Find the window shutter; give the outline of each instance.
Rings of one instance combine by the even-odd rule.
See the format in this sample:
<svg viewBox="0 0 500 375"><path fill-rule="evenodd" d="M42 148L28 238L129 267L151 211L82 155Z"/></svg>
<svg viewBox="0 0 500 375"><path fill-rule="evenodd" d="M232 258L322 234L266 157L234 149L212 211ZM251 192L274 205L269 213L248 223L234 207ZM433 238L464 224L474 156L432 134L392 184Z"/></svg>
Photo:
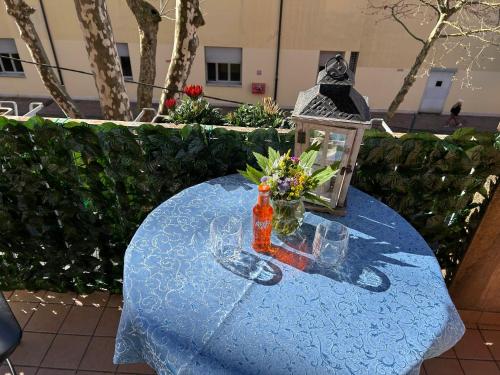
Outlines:
<svg viewBox="0 0 500 375"><path fill-rule="evenodd" d="M129 56L129 52L128 45L127 43L116 43L117 48L118 52L118 54L120 57L125 56Z"/></svg>
<svg viewBox="0 0 500 375"><path fill-rule="evenodd" d="M241 64L242 58L242 48L214 47L205 47L205 57L206 63L222 63Z"/></svg>

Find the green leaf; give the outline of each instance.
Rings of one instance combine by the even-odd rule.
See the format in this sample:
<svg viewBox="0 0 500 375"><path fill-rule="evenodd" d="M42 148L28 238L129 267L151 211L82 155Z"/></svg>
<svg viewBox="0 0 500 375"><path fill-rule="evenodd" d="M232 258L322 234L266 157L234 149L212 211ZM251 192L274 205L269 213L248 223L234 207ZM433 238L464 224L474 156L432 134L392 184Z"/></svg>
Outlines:
<svg viewBox="0 0 500 375"><path fill-rule="evenodd" d="M239 173L244 177L251 182L255 184L259 184L261 182L259 181L257 182L254 177L249 173L246 171L238 170Z"/></svg>
<svg viewBox="0 0 500 375"><path fill-rule="evenodd" d="M305 152L312 151L318 151L318 153L321 149L321 142L317 142L312 144L305 150Z"/></svg>
<svg viewBox="0 0 500 375"><path fill-rule="evenodd" d="M182 139L185 140L188 138L193 128L189 125L186 125L180 129L180 134Z"/></svg>
<svg viewBox="0 0 500 375"><path fill-rule="evenodd" d="M256 159L259 166L265 174L266 173L268 172L268 167L270 170L271 164L269 163L269 159L264 156L263 155L256 152L253 152L253 154Z"/></svg>
<svg viewBox="0 0 500 375"><path fill-rule="evenodd" d="M271 147L269 147L268 150L268 160L270 165L273 165L276 160L280 158L280 156L279 152L278 152Z"/></svg>
<svg viewBox="0 0 500 375"><path fill-rule="evenodd" d="M246 171L239 171L239 173L252 182L258 185L259 184L261 179L264 175L264 173L258 170L247 164L247 168Z"/></svg>
<svg viewBox="0 0 500 375"><path fill-rule="evenodd" d="M300 159L299 165L303 167L305 169L311 169L315 162L319 152L315 149L311 149L311 150L305 152L301 154Z"/></svg>
<svg viewBox="0 0 500 375"><path fill-rule="evenodd" d="M308 192L304 194L304 199L305 197L306 201L320 205L327 208L332 212L334 212L333 211L330 205L330 202L314 193Z"/></svg>
<svg viewBox="0 0 500 375"><path fill-rule="evenodd" d="M318 186L319 186L328 181L333 177L335 176L338 171L339 162L337 162L333 164L317 170L311 175L312 180L313 179L317 182Z"/></svg>

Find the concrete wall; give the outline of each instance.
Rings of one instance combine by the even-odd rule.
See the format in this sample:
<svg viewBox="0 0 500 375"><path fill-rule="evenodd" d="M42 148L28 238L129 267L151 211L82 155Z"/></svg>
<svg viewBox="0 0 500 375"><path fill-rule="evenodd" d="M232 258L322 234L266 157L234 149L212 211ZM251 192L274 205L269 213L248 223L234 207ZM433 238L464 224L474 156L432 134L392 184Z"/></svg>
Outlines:
<svg viewBox="0 0 500 375"><path fill-rule="evenodd" d="M450 293L457 307L463 309L494 312L500 312L500 233L499 229L500 217L500 189L497 189L492 198L462 262L454 279L450 289Z"/></svg>
<svg viewBox="0 0 500 375"><path fill-rule="evenodd" d="M386 109L400 86L404 76L411 65L420 46L393 22L379 22L366 12L367 0L284 0L280 62L279 66L278 103L285 108L293 107L299 92L315 84L320 51L346 51L347 58L352 50L360 52L356 77L356 88L369 99L371 108L375 110ZM259 101L263 97L251 94L251 82L266 83L266 96L272 96L274 90L279 0L207 0L202 3L206 25L200 29L200 47L188 82L203 84L208 95L252 103ZM445 113L458 98L465 99L464 113L500 115L500 52L492 50L485 54L496 59L486 61L471 74L474 89L463 86L462 80L465 75L465 65L458 63L461 51L444 54L444 48L438 46L437 53L446 55L439 60L441 66L458 69L444 108ZM90 71L73 1L43 0L60 65L65 67ZM204 46L242 48L242 85L235 87L206 85ZM116 42L128 42L134 78L139 76L139 42L136 21L124 0L107 0ZM0 96L47 97L46 92L33 66L24 63L25 78L0 77ZM173 41L174 21L165 18L160 25L156 85L162 85L168 68ZM75 98L96 99L97 95L92 77L69 72L62 72L69 93ZM4 7L0 6L0 38L15 38L21 58L32 60L12 19L7 15ZM400 109L402 111L418 111L427 79L423 70ZM39 6L39 0L28 0L37 11L32 18L53 63L53 58ZM416 22L410 25L423 36L428 26ZM127 83L127 90L132 100L136 99L136 85ZM158 7L159 0L151 0ZM154 92L159 99L159 89Z"/></svg>

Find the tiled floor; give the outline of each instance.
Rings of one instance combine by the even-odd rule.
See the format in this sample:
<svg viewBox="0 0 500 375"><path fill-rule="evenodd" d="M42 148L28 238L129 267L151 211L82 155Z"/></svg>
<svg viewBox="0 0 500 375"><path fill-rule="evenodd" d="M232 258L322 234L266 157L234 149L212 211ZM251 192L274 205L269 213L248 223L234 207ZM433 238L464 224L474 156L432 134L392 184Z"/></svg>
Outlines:
<svg viewBox="0 0 500 375"><path fill-rule="evenodd" d="M122 301L121 296L104 293L94 293L90 295L62 294L47 292L36 292L16 291L4 293L23 330L22 342L11 357L19 374L30 375L68 375L72 374L83 375L114 374L130 375L135 374L154 374L153 370L144 364L116 366L112 362L115 336L120 317ZM6 366L0 366L0 375L10 374Z"/></svg>
<svg viewBox="0 0 500 375"><path fill-rule="evenodd" d="M17 291L4 292L24 332L22 342L11 358L21 374L30 375L67 375L71 374L84 375L111 374L155 374L152 370L144 364L115 366L112 362L115 336L121 310L121 296L104 293L95 293L87 296L72 294L61 294L49 292L36 292ZM500 375L500 313L494 313L471 311L459 311L467 328L464 338L452 349L437 358L426 360L421 375ZM0 368L0 375L10 374L5 366Z"/></svg>

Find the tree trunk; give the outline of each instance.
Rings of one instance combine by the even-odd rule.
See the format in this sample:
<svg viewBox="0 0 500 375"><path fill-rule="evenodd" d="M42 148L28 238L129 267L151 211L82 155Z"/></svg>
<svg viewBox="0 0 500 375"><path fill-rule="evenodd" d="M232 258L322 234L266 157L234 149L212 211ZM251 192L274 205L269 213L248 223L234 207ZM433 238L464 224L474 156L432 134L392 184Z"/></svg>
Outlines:
<svg viewBox="0 0 500 375"><path fill-rule="evenodd" d="M165 105L165 100L178 96L182 90L190 73L191 67L194 60L199 42L197 34L197 29L204 25L204 20L199 7L199 0L176 0L176 14L175 37L171 60L165 82L166 89L163 90L159 105L158 113L164 114L168 111Z"/></svg>
<svg viewBox="0 0 500 375"><path fill-rule="evenodd" d="M161 16L154 6L144 0L127 0L128 5L137 20L140 38L140 67L139 82L150 85L154 85L156 73L156 61L157 39L159 24L161 20ZM145 85L138 85L137 90L137 100L138 112L143 108L152 108L153 91L153 87Z"/></svg>
<svg viewBox="0 0 500 375"><path fill-rule="evenodd" d="M84 38L91 68L94 74L94 78L100 101L101 110L105 119L129 121L132 120L132 114L130 108L130 102L125 87L122 70L115 43L112 29L105 0L74 0L78 17Z"/></svg>
<svg viewBox="0 0 500 375"><path fill-rule="evenodd" d="M403 100L414 83L418 72L425 60L431 48L439 36L445 25L444 23L445 17L441 16L438 20L434 28L429 35L428 39L426 40L416 58L408 74L406 75L402 86L390 105L386 115L388 119L392 119Z"/></svg>
<svg viewBox="0 0 500 375"><path fill-rule="evenodd" d="M33 60L39 64L51 65L46 53L33 23L29 17L36 11L33 8L26 4L24 0L5 0L6 9L8 14L14 18L20 33L21 37L26 44ZM47 90L57 104L66 115L71 118L82 118L82 115L65 89L59 82L51 67L40 65L36 65L39 74Z"/></svg>

